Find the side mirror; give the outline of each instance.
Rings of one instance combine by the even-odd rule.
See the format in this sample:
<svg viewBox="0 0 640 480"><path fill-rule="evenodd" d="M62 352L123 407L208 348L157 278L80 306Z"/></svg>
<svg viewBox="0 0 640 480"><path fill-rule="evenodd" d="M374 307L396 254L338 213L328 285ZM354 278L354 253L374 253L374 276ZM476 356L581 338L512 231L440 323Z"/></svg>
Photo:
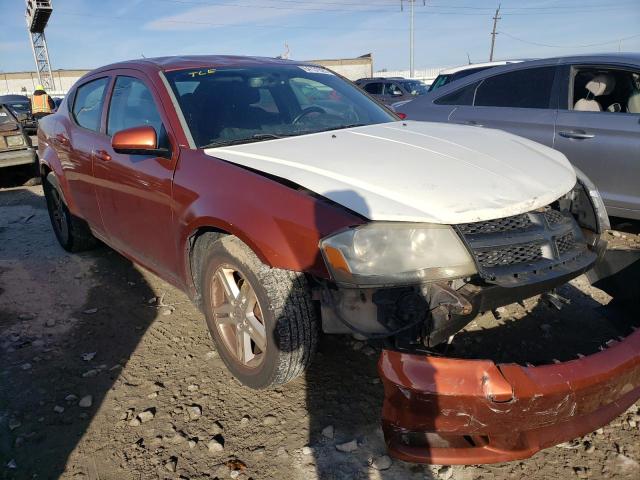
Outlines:
<svg viewBox="0 0 640 480"><path fill-rule="evenodd" d="M111 143L114 152L135 155L152 155L164 157L170 156L170 151L165 148L158 148L158 144L157 133L153 127L146 125L144 126L134 127L119 131L113 135Z"/></svg>
<svg viewBox="0 0 640 480"><path fill-rule="evenodd" d="M402 91L398 90L396 90L392 92L392 95L395 96L401 96L403 95Z"/></svg>

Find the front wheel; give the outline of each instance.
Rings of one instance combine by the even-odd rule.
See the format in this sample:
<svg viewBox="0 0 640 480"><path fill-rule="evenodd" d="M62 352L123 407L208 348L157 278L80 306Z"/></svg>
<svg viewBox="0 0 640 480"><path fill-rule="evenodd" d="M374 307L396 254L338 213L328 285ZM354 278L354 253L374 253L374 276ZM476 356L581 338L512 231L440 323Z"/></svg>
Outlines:
<svg viewBox="0 0 640 480"><path fill-rule="evenodd" d="M221 357L231 372L240 382L249 387L259 389L287 383L302 373L310 363L316 348L319 331L307 283L303 274L269 267L261 262L249 247L235 237L226 236L212 244L205 259L202 280L202 289L207 325Z"/></svg>

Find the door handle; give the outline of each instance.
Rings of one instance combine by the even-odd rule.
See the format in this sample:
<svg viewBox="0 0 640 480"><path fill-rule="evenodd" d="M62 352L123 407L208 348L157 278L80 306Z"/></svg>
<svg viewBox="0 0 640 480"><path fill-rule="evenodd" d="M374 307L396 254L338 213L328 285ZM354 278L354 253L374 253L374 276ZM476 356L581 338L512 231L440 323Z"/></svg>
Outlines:
<svg viewBox="0 0 640 480"><path fill-rule="evenodd" d="M103 161L110 161L111 157L106 151L102 150L93 150L92 155L96 158Z"/></svg>
<svg viewBox="0 0 640 480"><path fill-rule="evenodd" d="M595 135L593 134L589 134L583 131L561 131L560 130L559 135L565 138L576 139L590 139L595 137Z"/></svg>

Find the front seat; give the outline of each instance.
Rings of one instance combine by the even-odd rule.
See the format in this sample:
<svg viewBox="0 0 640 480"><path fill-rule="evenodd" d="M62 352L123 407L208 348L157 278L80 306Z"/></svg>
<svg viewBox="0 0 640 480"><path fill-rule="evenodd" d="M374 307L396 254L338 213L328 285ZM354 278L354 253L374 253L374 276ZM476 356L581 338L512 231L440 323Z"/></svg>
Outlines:
<svg viewBox="0 0 640 480"><path fill-rule="evenodd" d="M627 112L630 113L640 113L640 91L636 90L631 94L627 103Z"/></svg>
<svg viewBox="0 0 640 480"><path fill-rule="evenodd" d="M587 90L587 94L585 98L582 98L577 101L574 106L574 110L579 111L603 111L602 107L598 101L593 98L605 95L609 95L615 87L615 78L609 74L598 74L585 85L585 89Z"/></svg>

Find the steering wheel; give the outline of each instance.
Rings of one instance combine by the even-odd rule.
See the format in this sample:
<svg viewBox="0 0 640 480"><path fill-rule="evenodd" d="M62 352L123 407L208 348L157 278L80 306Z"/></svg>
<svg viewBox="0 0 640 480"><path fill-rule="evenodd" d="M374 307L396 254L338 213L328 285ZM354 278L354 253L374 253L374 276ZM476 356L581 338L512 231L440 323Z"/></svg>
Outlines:
<svg viewBox="0 0 640 480"><path fill-rule="evenodd" d="M324 114L328 113L322 108L317 106L313 106L302 110L302 112L293 119L292 124L296 124L303 118L307 115L311 113L319 113Z"/></svg>

